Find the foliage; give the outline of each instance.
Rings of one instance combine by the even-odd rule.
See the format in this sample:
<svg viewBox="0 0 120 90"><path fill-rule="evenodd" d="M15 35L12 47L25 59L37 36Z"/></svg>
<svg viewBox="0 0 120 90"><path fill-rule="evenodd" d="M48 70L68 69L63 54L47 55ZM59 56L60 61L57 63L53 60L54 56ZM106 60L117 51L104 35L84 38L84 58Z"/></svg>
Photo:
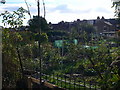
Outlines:
<svg viewBox="0 0 120 90"><path fill-rule="evenodd" d="M81 26L81 30L86 32L87 34L94 33L95 29L93 26L94 25L88 24L84 24L84 23L79 26Z"/></svg>
<svg viewBox="0 0 120 90"><path fill-rule="evenodd" d="M19 39L20 41L21 37L17 36L19 37L16 37L16 34L11 35L9 29L4 29L2 39L3 39L2 42L2 55L3 69L3 75L2 73L3 79L3 87L13 87L15 85L15 81L19 78L20 78L20 73L17 71L20 71L20 67L18 63L19 63L18 61L18 57L16 51L16 47L15 49L16 45L14 41L13 43L14 39Z"/></svg>
<svg viewBox="0 0 120 90"><path fill-rule="evenodd" d="M22 38L22 40L18 42L17 43L21 46L23 46L29 44L33 44L35 39L35 34L31 32L27 31L22 31L17 33L19 33L19 34Z"/></svg>
<svg viewBox="0 0 120 90"><path fill-rule="evenodd" d="M25 17L24 13L27 13L27 11L21 7L21 9L20 7L17 11L13 11L13 13L11 13L7 11L4 11L6 12L0 14L0 16L4 17L3 18L2 22L3 22L5 26L10 25L11 28L7 28L1 30L3 30L2 35L2 52L3 58L2 56L3 66L3 88L10 88L10 87L14 88L16 83L16 79L17 81L20 77L21 78L20 66L18 56L16 49L17 48L18 48L22 45L19 43L23 41L23 37L21 36L19 32L15 31L21 26L22 26L23 22L23 20Z"/></svg>
<svg viewBox="0 0 120 90"><path fill-rule="evenodd" d="M29 27L29 29L31 32L38 33L41 28L41 31L45 32L49 30L49 28L46 20L44 20L46 19L42 17L38 18L38 16L33 16L33 19L31 19L28 21Z"/></svg>
<svg viewBox="0 0 120 90"><path fill-rule="evenodd" d="M111 87L113 88L118 86L119 84L119 77L117 73L118 69L117 70L116 66L111 67L110 64L114 61L116 57L120 55L119 46L117 47L109 47L109 45L108 41L103 39L104 38L95 38L96 40L93 39L92 33L94 32L94 28L90 25L86 24L82 24L81 26L82 32L78 33L77 32L76 28L72 28L74 33L71 33L74 35L71 35L65 32L55 31L48 31L49 29L47 23L45 19L41 17L38 20L38 16L34 16L32 20L31 18L28 23L29 23L29 31L18 32L15 27L19 28L20 25L21 27L23 23L22 19L24 18L23 12L27 12L23 10L25 9L19 9L18 11L14 11L13 14L12 14L8 12L2 13L1 16L3 16L3 23L10 25L14 31L9 31L12 29L11 28L3 30L3 34L2 39L3 37L3 43L2 47L3 51L2 50L3 58L3 87L8 87L15 85L16 80L20 78L21 77L20 70L21 69L19 63L18 55L16 49L17 48L19 48L21 58L24 69L36 70L38 71L40 70L39 55L38 41L40 40L41 45L40 46L40 51L42 62L42 73L45 73L50 74L59 72L60 73L71 74L69 75L79 74L82 76L80 77L85 77L86 81L89 81L93 79L93 81L96 80L100 86L105 87ZM63 37L66 36L68 35L70 40L74 39L77 35L83 40L82 45L80 42L76 45L72 43L65 43L66 47L60 48L58 48L54 47L52 42L48 42L48 39L52 38L52 36L58 37L57 36ZM41 28L42 31L39 36L39 33L38 35L39 29L38 23L40 19L41 21ZM99 47L97 48L91 48L95 46ZM88 46L90 47L85 47Z"/></svg>
<svg viewBox="0 0 120 90"><path fill-rule="evenodd" d="M71 29L71 30L69 37L70 36L69 38L74 39L76 39L74 38L79 39L77 40L84 43L90 41L92 37L92 33L94 36L95 32L95 27L94 29L93 25L86 23L79 23L81 24L77 24L76 26L73 25Z"/></svg>
<svg viewBox="0 0 120 90"><path fill-rule="evenodd" d="M120 1L118 0L115 1L113 0L113 6L111 7L115 7L115 17L116 15L119 19L120 17Z"/></svg>
<svg viewBox="0 0 120 90"><path fill-rule="evenodd" d="M35 35L35 41L39 41L39 39L41 43L44 43L48 41L48 37L46 33L41 33L40 36L37 32Z"/></svg>
<svg viewBox="0 0 120 90"><path fill-rule="evenodd" d="M63 39L64 38L65 39L69 37L69 33L65 31L57 30L53 31L53 30L49 31L48 30L47 34L49 38L50 39L48 40L53 42L55 40Z"/></svg>
<svg viewBox="0 0 120 90"><path fill-rule="evenodd" d="M13 11L13 13L11 13L7 11L5 11L5 12L0 14L0 16L4 17L3 18L2 23L4 23L4 25L10 25L11 28L17 28L23 25L23 19L25 19L25 17L24 13L28 13L28 11L21 7L21 9L20 7L17 11Z"/></svg>
<svg viewBox="0 0 120 90"><path fill-rule="evenodd" d="M112 80L111 75L114 79L114 75L110 72L112 72L116 73L116 68L112 69L111 69L110 65L115 59L118 55L116 54L119 52L111 52L113 48L114 51L115 48L108 47L107 45L107 41L103 41L103 42L97 44L98 48L94 48L88 47L90 48L85 48L79 44L78 45L74 45L72 44L67 47L67 49L68 49L66 54L65 55L62 59L58 59L62 61L58 61L63 63L61 64L60 62L60 66L61 68L57 70L55 69L53 69L59 72L70 74L82 74L84 76L93 77L94 75L94 80L97 76L99 79L98 78L98 83L99 83L101 87L105 88L106 87L112 87L113 89L114 85L111 80ZM119 82L119 79L117 79L116 84L118 80ZM59 62L58 65L59 67ZM86 79L87 81L87 78ZM89 78L88 79L89 81Z"/></svg>

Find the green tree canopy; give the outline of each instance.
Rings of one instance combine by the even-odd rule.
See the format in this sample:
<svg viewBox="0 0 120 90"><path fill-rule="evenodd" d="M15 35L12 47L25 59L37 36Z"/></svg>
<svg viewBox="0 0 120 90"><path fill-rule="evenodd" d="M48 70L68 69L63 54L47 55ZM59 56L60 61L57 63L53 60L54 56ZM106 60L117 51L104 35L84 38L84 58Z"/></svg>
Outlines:
<svg viewBox="0 0 120 90"><path fill-rule="evenodd" d="M33 19L30 19L28 22L29 26L29 30L35 33L38 33L39 31L39 27L40 27L42 32L45 32L49 30L49 28L46 20L44 19L46 18L40 17L38 20L38 16L33 16Z"/></svg>

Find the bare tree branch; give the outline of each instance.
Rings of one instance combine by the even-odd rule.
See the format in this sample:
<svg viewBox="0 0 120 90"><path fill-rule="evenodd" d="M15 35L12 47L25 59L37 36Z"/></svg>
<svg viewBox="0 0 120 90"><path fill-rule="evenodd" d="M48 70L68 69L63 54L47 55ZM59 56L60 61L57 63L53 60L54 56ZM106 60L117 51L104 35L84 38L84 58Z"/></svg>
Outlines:
<svg viewBox="0 0 120 90"><path fill-rule="evenodd" d="M44 19L46 15L45 3L44 0L42 0L43 4L44 12Z"/></svg>
<svg viewBox="0 0 120 90"><path fill-rule="evenodd" d="M28 4L26 0L24 0L26 4L28 11L29 16L30 14L30 18L31 20L31 15L30 10Z"/></svg>

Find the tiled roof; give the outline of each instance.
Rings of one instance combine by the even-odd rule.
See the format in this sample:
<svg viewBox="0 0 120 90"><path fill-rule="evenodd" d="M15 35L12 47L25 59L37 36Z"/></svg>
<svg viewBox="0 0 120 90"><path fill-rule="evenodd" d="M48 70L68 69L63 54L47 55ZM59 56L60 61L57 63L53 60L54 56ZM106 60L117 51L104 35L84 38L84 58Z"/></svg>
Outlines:
<svg viewBox="0 0 120 90"><path fill-rule="evenodd" d="M104 21L104 23L109 25L112 26L112 24L110 22Z"/></svg>

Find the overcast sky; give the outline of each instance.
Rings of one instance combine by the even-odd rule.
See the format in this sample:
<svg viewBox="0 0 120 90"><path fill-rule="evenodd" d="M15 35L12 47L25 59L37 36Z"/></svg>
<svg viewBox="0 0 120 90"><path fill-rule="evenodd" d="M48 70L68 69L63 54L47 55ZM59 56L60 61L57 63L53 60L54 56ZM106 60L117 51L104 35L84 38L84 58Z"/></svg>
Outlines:
<svg viewBox="0 0 120 90"><path fill-rule="evenodd" d="M59 22L63 20L64 21L69 21L67 22L73 21L78 19L82 20L85 19L89 20L87 19L96 19L98 15L99 16L101 17L104 16L106 18L114 18L114 8L110 8L112 7L112 1L110 0L43 0L45 1L46 11L46 18L47 22L50 22L55 23ZM13 11L18 9L20 7L25 7L23 8L27 9L27 7L24 1L24 0L6 0L6 4L0 4L0 13L5 11L5 10L9 11ZM28 2L30 9L31 15L34 16L32 15L37 15L37 0L26 0ZM43 17L43 9L42 0L40 0L41 4L41 14ZM28 18L24 21L24 23L25 25L30 18L28 17L30 16L25 16ZM1 17L0 19L0 25L1 23Z"/></svg>

